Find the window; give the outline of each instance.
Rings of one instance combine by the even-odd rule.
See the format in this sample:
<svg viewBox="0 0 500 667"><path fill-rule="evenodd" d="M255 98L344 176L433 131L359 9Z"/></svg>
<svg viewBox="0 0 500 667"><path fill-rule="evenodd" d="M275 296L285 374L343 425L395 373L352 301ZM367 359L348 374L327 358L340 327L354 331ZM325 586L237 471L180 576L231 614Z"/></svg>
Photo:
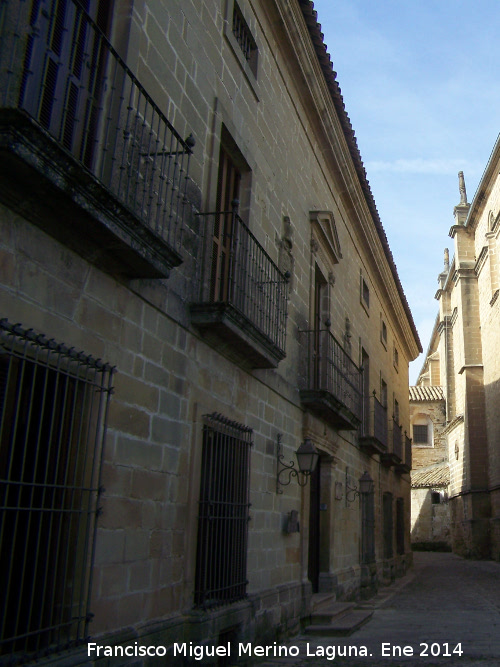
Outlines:
<svg viewBox="0 0 500 667"><path fill-rule="evenodd" d="M431 503L434 504L440 504L441 502L441 494L438 492L431 492Z"/></svg>
<svg viewBox="0 0 500 667"><path fill-rule="evenodd" d="M211 269L211 284L210 302L227 301L230 281L230 266L229 257L231 253L231 245L235 223L235 217L233 213L233 208L239 200L241 173L226 150L221 145L220 152L216 207L217 211L214 224L212 246Z"/></svg>
<svg viewBox="0 0 500 667"><path fill-rule="evenodd" d="M98 495L99 464L104 444L106 405L111 393L112 368L104 364L35 333L0 320L0 523L0 606L4 611L0 620L0 654L36 654L69 646L87 638L94 530Z"/></svg>
<svg viewBox="0 0 500 667"><path fill-rule="evenodd" d="M313 375L312 381L314 389L321 389L325 374L324 367L327 356L326 351L322 351L322 347L327 348L327 343L325 337L322 333L325 329L325 322L328 318L328 284L317 265L315 265L314 302L314 306L313 321L314 325L312 353Z"/></svg>
<svg viewBox="0 0 500 667"><path fill-rule="evenodd" d="M370 293L369 288L365 280L360 273L360 297L362 305L368 310L370 302Z"/></svg>
<svg viewBox="0 0 500 667"><path fill-rule="evenodd" d="M393 498L391 493L383 493L383 528L384 550L384 558L388 559L393 557Z"/></svg>
<svg viewBox="0 0 500 667"><path fill-rule="evenodd" d="M232 32L243 54L245 60L248 64L255 77L257 74L257 60L258 52L257 45L253 37L249 27L238 4L235 1L233 9Z"/></svg>
<svg viewBox="0 0 500 667"><path fill-rule="evenodd" d="M488 231L486 234L488 245L487 251L489 258L490 282L492 297L490 301L490 306L493 306L496 302L498 298L500 281L499 280L498 251L498 233L497 229L500 218L500 212L495 216L492 210L490 211L488 225Z"/></svg>
<svg viewBox="0 0 500 667"><path fill-rule="evenodd" d="M203 222L203 259L199 262L200 271L195 282L199 292L190 303L191 323L204 331L210 330L210 344L230 354L236 363L255 368L275 368L285 356L288 300L288 276L282 272L258 239L258 234L265 236L261 229L257 229L255 236L249 228L252 170L226 127L222 124L215 201L212 211L198 214Z"/></svg>
<svg viewBox="0 0 500 667"><path fill-rule="evenodd" d="M382 318L381 321L381 329L380 333L381 341L385 348L386 346L387 348L387 340L388 336L387 331L387 327L385 322Z"/></svg>
<svg viewBox="0 0 500 667"><path fill-rule="evenodd" d="M426 413L418 413L413 416L412 421L412 427L413 445L421 447L433 447L434 428L431 418Z"/></svg>
<svg viewBox="0 0 500 667"><path fill-rule="evenodd" d="M388 391L386 382L382 379L381 380L381 398L380 402L384 408L387 408L388 402Z"/></svg>
<svg viewBox="0 0 500 667"><path fill-rule="evenodd" d="M369 435L370 415L370 401L372 397L370 393L370 359L368 354L364 348L361 349L361 366L363 370L362 375L362 385L363 407L363 414L362 431L363 435Z"/></svg>
<svg viewBox="0 0 500 667"><path fill-rule="evenodd" d="M393 349L393 364L396 369L398 369L399 365L399 355L398 350L395 346Z"/></svg>
<svg viewBox="0 0 500 667"><path fill-rule="evenodd" d="M374 492L369 493L364 493L360 494L361 510L362 532L361 538L362 544L362 553L361 560L362 564L368 564L375 561L375 523L374 500Z"/></svg>
<svg viewBox="0 0 500 667"><path fill-rule="evenodd" d="M30 76L25 77L22 94L23 104L49 132L60 139L64 147L79 157L87 167L91 167L96 143L97 126L103 86L107 54L103 39L109 24L111 4L100 0L88 0L80 5L66 2L53 3L52 18L46 8L32 14L33 28L29 49L31 58L29 66Z"/></svg>
<svg viewBox="0 0 500 667"><path fill-rule="evenodd" d="M413 440L414 444L429 444L428 431L428 425L421 425L413 424Z"/></svg>
<svg viewBox="0 0 500 667"><path fill-rule="evenodd" d="M204 417L200 491L194 604L198 607L208 608L236 601L246 596L246 573L249 508L249 473L252 430L215 413Z"/></svg>
<svg viewBox="0 0 500 667"><path fill-rule="evenodd" d="M394 399L394 420L398 425L400 422L400 417L399 404L397 400L398 399Z"/></svg>
<svg viewBox="0 0 500 667"><path fill-rule="evenodd" d="M404 498L401 497L396 499L396 549L398 555L403 555L405 552L405 533L404 510Z"/></svg>

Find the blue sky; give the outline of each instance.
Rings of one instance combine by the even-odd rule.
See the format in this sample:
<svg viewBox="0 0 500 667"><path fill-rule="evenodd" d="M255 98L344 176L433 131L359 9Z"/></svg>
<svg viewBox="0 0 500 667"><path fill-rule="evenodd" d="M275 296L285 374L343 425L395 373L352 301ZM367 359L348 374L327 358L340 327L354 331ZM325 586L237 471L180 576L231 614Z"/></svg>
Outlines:
<svg viewBox="0 0 500 667"><path fill-rule="evenodd" d="M372 190L423 346L426 350L438 308L434 296L437 289L437 276L442 271L444 247L453 252L453 243L448 233L453 221L453 208L459 202L458 171L464 171L468 201L472 200L500 129L500 69L498 57L500 26L500 0L421 0L417 3L391 0L315 0L314 4L354 131ZM423 362L422 355L410 367L410 384L414 382Z"/></svg>

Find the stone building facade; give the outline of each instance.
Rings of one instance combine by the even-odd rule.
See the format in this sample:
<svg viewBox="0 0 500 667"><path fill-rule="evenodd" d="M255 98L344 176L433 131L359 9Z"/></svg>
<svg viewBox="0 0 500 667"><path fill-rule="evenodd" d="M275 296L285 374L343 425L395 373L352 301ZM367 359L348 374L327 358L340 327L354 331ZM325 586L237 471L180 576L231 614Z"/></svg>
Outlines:
<svg viewBox="0 0 500 667"><path fill-rule="evenodd" d="M447 438L444 434L446 426L446 406L442 387L438 385L421 385L411 386L409 394L410 402L410 418L412 443L411 500L411 540L413 549L439 550L450 549L450 522L448 498L449 474ZM428 357L432 361L438 359L436 349ZM423 374L419 381L423 383Z"/></svg>
<svg viewBox="0 0 500 667"><path fill-rule="evenodd" d="M2 2L0 148L5 168L0 179L2 475L2 606L6 610L0 638L1 654L34 656L74 649L73 661L86 660L86 648L76 649L90 634L100 644L170 646L177 641L224 645L238 637L273 642L297 630L317 592L352 600L403 573L410 564L410 465L408 365L421 348L311 1L305 0L123 0L56 3ZM319 462L310 478L296 474L295 452L303 442L319 451Z"/></svg>
<svg viewBox="0 0 500 667"><path fill-rule="evenodd" d="M473 201L468 203L463 174L459 174L460 203L454 209L455 222L449 233L454 240L454 257L450 263L446 250L444 271L439 276L439 287L436 297L439 303L439 314L433 337L437 341L424 366L419 382L425 385L442 384L446 403L446 436L450 476L449 498L451 517L452 549L463 556L500 559L499 521L500 465L499 461L500 423L498 416L498 401L500 393L500 369L498 355L500 341L498 236L500 232L500 144L497 140Z"/></svg>

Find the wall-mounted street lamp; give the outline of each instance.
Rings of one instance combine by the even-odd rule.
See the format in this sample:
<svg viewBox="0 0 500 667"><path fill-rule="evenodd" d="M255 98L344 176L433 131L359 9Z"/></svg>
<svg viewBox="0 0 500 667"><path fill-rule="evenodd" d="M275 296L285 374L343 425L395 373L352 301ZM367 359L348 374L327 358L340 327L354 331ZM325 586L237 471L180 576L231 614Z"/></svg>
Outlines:
<svg viewBox="0 0 500 667"><path fill-rule="evenodd" d="M357 496L373 493L374 489L374 483L369 473L365 471L365 472L358 481L359 485L359 489L355 486L353 487L349 486L348 479L348 471L346 468L346 495L345 493L346 501L346 506L348 502L349 503L354 502Z"/></svg>
<svg viewBox="0 0 500 667"><path fill-rule="evenodd" d="M293 476L297 476L297 481L300 486L305 486L309 477L316 467L319 457L319 453L311 440L307 438L301 444L296 452L298 466L298 470L292 460L289 465L284 462L281 442L282 434L277 434L277 467L276 492L279 494L284 492L279 487L289 485ZM298 475L302 473L302 478Z"/></svg>

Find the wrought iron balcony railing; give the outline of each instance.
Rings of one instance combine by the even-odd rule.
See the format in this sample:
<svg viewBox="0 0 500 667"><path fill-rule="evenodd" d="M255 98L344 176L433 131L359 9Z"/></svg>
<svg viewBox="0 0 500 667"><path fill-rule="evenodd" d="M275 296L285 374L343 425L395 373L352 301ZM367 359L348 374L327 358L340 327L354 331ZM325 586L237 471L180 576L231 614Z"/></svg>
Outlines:
<svg viewBox="0 0 500 667"><path fill-rule="evenodd" d="M302 403L306 405L311 409L322 414L329 421L339 428L354 430L358 427L362 419L362 390L361 373L359 369L329 330L311 330L300 332L304 339L305 363L307 364L305 385L300 393Z"/></svg>
<svg viewBox="0 0 500 667"><path fill-rule="evenodd" d="M402 474L410 472L412 467L412 442L405 432L404 435L404 460L400 464L396 466L396 472Z"/></svg>
<svg viewBox="0 0 500 667"><path fill-rule="evenodd" d="M374 428L373 432L375 437L385 446L387 447L388 439L388 431L387 408L373 395L373 418Z"/></svg>
<svg viewBox="0 0 500 667"><path fill-rule="evenodd" d="M392 426L392 439L393 453L399 460L403 460L402 426L398 424L396 420L393 417Z"/></svg>
<svg viewBox="0 0 500 667"><path fill-rule="evenodd" d="M412 459L412 440L405 434L405 444L404 448L405 452L405 458L404 460L406 465L411 469Z"/></svg>
<svg viewBox="0 0 500 667"><path fill-rule="evenodd" d="M200 283L199 300L191 305L191 318L194 325L218 335L213 338L213 342L220 342L227 347L228 342L254 368L276 367L279 361L285 357L288 281L240 217L236 207L232 211L201 214L205 221L206 255Z"/></svg>
<svg viewBox="0 0 500 667"><path fill-rule="evenodd" d="M169 268L181 263L179 251L191 151L194 143L190 137L184 141L110 43L98 25L76 0L3 1L0 8L0 40L3 44L0 57L0 102L3 135L8 121L11 132L13 114L17 113L17 128L24 122L29 139L33 144L36 128L41 129L37 143L49 136L57 149L74 160L57 163L61 189L68 189L64 181L76 167L80 170L76 179L81 184L83 171L106 193L110 193L121 209L135 218L135 223L124 231L133 238L129 245L150 241L150 235L168 246L170 253L166 260ZM54 162L54 148L45 150L45 161ZM38 163L38 171L49 171ZM101 202L104 192L98 191ZM123 227L116 236L123 236Z"/></svg>
<svg viewBox="0 0 500 667"><path fill-rule="evenodd" d="M392 451L389 451L381 455L381 462L387 466L397 466L401 464L403 455L402 428L398 423L394 416L391 421L392 425L391 441L392 447Z"/></svg>
<svg viewBox="0 0 500 667"><path fill-rule="evenodd" d="M365 398L364 405L363 424L362 435L360 438L360 447L370 453L386 453L388 445L388 427L387 408L377 399L375 392L370 396Z"/></svg>

